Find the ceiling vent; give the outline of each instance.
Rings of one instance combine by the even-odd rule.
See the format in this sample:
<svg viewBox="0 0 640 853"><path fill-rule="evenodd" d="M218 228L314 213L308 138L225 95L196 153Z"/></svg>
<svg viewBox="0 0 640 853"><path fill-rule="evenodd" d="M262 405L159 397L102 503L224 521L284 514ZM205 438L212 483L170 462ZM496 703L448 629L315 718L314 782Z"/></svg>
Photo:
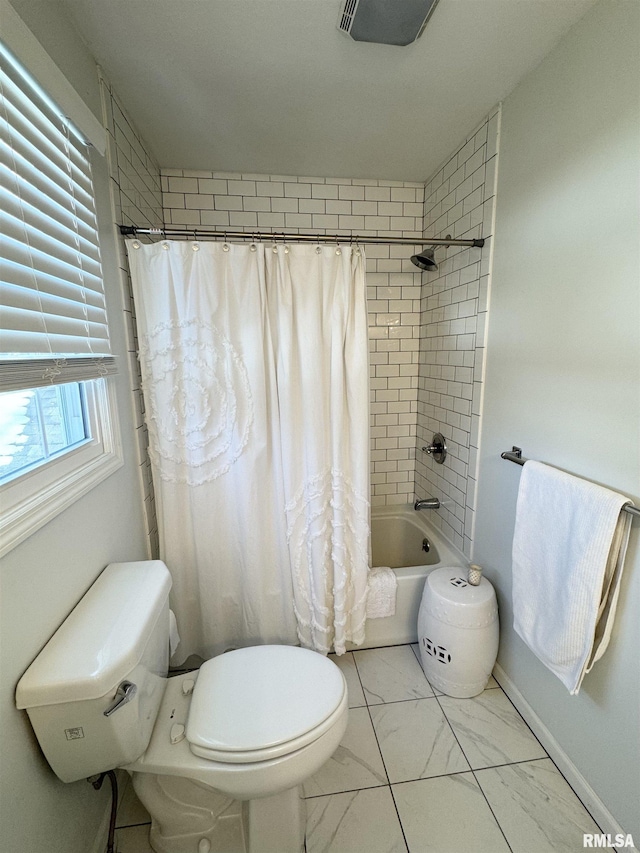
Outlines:
<svg viewBox="0 0 640 853"><path fill-rule="evenodd" d="M439 0L344 0L338 20L338 29L349 35L356 41L403 46L411 44L421 36L427 23Z"/></svg>

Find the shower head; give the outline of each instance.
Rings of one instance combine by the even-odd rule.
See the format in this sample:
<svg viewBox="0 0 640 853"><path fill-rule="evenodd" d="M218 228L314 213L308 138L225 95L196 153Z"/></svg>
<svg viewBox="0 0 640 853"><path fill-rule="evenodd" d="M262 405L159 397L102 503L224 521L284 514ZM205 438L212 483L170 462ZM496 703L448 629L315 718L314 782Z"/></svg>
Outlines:
<svg viewBox="0 0 640 853"><path fill-rule="evenodd" d="M420 253L411 257L412 263L423 270L432 271L438 269L438 266L434 258L434 248L424 250Z"/></svg>

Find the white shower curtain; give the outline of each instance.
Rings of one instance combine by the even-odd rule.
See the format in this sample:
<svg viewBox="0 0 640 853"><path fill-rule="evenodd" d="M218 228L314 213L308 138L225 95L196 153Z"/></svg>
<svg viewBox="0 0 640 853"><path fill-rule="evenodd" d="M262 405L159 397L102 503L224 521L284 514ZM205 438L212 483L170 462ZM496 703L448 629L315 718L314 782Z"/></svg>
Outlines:
<svg viewBox="0 0 640 853"><path fill-rule="evenodd" d="M368 504L368 361L363 253L347 246L230 244L171 241L148 245L127 241L134 291L145 404L162 556L175 580L172 599L182 639L175 664L194 652L206 658L232 647L271 642L296 643L325 652L332 647L341 654L347 641L363 642L369 543Z"/></svg>

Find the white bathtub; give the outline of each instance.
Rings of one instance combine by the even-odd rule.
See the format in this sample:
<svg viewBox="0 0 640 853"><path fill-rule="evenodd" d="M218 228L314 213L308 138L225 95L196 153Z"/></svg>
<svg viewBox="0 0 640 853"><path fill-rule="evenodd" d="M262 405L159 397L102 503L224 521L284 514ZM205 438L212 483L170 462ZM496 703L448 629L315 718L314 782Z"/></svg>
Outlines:
<svg viewBox="0 0 640 853"><path fill-rule="evenodd" d="M417 617L425 579L429 572L443 566L467 566L467 561L463 554L428 522L430 510L415 511L412 505L374 508L371 514L373 566L389 566L394 569L398 580L396 614L392 617L367 620L365 643L357 648L367 648L417 642ZM421 550L425 537L429 542L429 553Z"/></svg>

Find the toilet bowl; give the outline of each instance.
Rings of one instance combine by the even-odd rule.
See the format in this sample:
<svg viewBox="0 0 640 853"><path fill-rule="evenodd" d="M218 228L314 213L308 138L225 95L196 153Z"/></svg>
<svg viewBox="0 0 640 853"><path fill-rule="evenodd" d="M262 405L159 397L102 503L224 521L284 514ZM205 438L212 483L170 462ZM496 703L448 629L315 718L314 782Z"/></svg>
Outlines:
<svg viewBox="0 0 640 853"><path fill-rule="evenodd" d="M206 838L212 846L220 830L215 816L224 804L215 792L231 800L244 801L241 813L247 853L298 853L303 849L305 816L301 784L323 765L339 745L347 725L348 697L343 675L331 661L316 653L295 647L269 645L236 650L205 662L198 672L168 678L149 745L141 757L124 768L132 775L134 790L152 818L151 843L158 853L185 853L198 850L198 844ZM208 798L202 786L212 790ZM185 808L189 817L185 826Z"/></svg>
<svg viewBox="0 0 640 853"><path fill-rule="evenodd" d="M205 662L199 671L167 678L169 638L168 594L171 584L170 574L161 560L109 565L24 674L16 690L16 706L26 709L45 756L61 781L72 782L119 766L130 772L135 790L152 817L150 841L157 853L206 853L219 848L220 834L232 817L241 824L245 853L300 853L304 846L304 806L300 785L329 759L345 733L348 709L346 681L338 667L325 656L299 647L269 645L238 649Z"/></svg>

